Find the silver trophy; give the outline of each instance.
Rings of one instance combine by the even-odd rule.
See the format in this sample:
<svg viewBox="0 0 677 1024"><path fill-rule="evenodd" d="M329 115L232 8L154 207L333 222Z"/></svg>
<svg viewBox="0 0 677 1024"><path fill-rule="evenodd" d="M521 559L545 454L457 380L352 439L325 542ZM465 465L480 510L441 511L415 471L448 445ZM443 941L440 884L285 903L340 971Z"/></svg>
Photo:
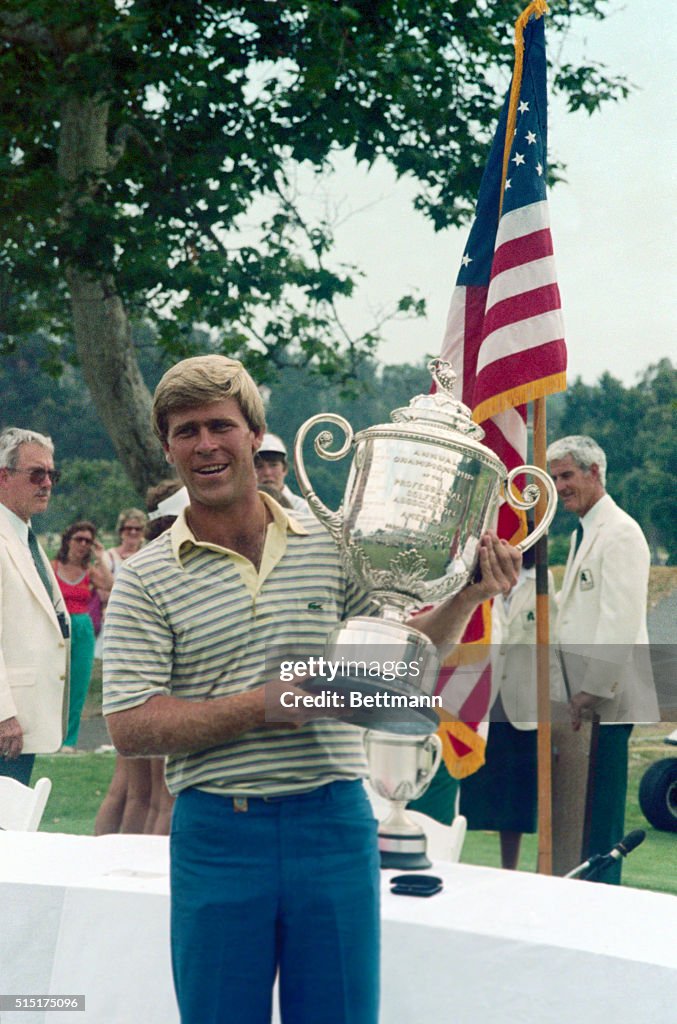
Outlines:
<svg viewBox="0 0 677 1024"><path fill-rule="evenodd" d="M371 785L378 795L392 803L392 812L379 824L378 841L382 868L393 868L415 870L431 867L426 851L426 837L424 831L406 816L405 804L423 795L437 771L442 753L442 743L437 735L414 737L370 730L364 735Z"/></svg>
<svg viewBox="0 0 677 1024"><path fill-rule="evenodd" d="M345 651L388 650L387 658L421 667L415 676L391 681L356 675L343 679L344 689L413 699L404 714L387 709L380 718L372 709L364 719L357 711L350 721L372 728L423 735L435 730L439 720L432 707L416 706L421 695L429 697L435 686L440 665L437 650L424 634L404 622L414 608L437 603L466 586L476 572L481 535L495 523L501 494L514 509L532 509L540 499L540 486L530 482L519 495L514 488L515 477L525 474L538 480L547 497L547 508L537 528L517 546L524 550L536 543L547 529L556 511L557 497L552 479L539 467L523 465L509 472L499 458L481 442L485 432L471 420L471 411L451 394L456 377L450 363L435 359L429 364L435 383L435 393L415 396L407 407L393 410L390 423L376 425L355 434L345 418L330 413L313 416L300 427L293 450L299 486L310 508L335 539L348 577L368 592L380 611L378 617L355 617L339 624L329 635L325 655L338 661ZM314 439L315 452L324 459L334 462L354 453L342 505L337 512L328 509L312 488L303 460L303 446L308 433L320 423L332 423L342 430L346 440L338 450L332 450L333 434L324 429ZM306 689L324 689L324 679L306 684Z"/></svg>

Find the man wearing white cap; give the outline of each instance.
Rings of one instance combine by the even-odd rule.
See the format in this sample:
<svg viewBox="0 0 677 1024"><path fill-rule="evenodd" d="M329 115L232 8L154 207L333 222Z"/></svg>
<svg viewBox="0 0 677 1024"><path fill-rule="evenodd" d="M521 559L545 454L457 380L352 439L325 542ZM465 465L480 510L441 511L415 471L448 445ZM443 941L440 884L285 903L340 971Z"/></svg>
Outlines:
<svg viewBox="0 0 677 1024"><path fill-rule="evenodd" d="M258 483L273 485L288 500L292 509L297 512L308 512L309 508L306 501L292 492L285 482L289 467L286 447L280 436L265 432L261 446L255 457L255 466Z"/></svg>

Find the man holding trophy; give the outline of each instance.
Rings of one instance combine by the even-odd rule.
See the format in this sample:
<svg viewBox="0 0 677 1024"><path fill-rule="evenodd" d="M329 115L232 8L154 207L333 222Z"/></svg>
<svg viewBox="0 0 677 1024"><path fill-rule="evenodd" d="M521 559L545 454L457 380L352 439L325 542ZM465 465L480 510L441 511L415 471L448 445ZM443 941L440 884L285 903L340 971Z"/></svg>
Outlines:
<svg viewBox="0 0 677 1024"><path fill-rule="evenodd" d="M154 394L153 422L168 459L189 491L190 504L170 529L121 568L107 610L104 650L104 708L115 747L125 756L167 755L167 782L176 799L171 835L172 959L182 1024L234 1021L240 1024L263 1024L271 1019L272 987L278 971L282 1020L303 1024L377 1024L379 980L379 868L375 821L361 781L366 774L362 731L334 711L282 706L281 694L306 692L270 674L270 652L289 650L319 657L343 620L363 624L384 602L356 571L349 577L345 553L318 520L299 522L267 495L258 492L254 459L265 432L264 410L256 385L239 362L211 354L182 361L165 373ZM516 584L521 555L482 525L464 585L411 619L404 610L396 627L439 647L455 643L478 604ZM454 504L454 515L470 516L479 502L489 516L494 506L473 494ZM419 592L407 584L413 562L402 576L402 606ZM458 479L474 477L464 453ZM372 621L390 628L389 616Z"/></svg>

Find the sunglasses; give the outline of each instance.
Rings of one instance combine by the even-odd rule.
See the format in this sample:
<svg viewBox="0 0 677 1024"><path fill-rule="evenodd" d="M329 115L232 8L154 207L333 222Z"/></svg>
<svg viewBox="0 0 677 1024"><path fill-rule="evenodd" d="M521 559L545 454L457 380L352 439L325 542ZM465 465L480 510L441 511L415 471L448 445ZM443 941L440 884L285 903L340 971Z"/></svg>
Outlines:
<svg viewBox="0 0 677 1024"><path fill-rule="evenodd" d="M93 540L91 537L80 535L76 535L71 538L73 542L85 544L89 546L93 544Z"/></svg>
<svg viewBox="0 0 677 1024"><path fill-rule="evenodd" d="M27 473L31 484L40 485L44 483L48 477L52 484L57 484L61 476L61 472L56 469L48 469L36 468L32 469L7 469L11 473Z"/></svg>
<svg viewBox="0 0 677 1024"><path fill-rule="evenodd" d="M121 532L128 532L139 533L143 532L144 527L138 526L124 526L121 528Z"/></svg>

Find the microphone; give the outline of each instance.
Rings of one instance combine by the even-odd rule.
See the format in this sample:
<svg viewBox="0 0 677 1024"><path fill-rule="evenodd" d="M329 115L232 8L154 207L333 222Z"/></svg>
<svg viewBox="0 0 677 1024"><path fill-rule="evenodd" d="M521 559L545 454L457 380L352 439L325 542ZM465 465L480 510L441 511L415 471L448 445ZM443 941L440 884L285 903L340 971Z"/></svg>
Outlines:
<svg viewBox="0 0 677 1024"><path fill-rule="evenodd" d="M563 877L568 878L581 878L588 881L594 875L610 866L613 862L621 859L626 856L642 843L646 837L646 833L642 828L632 831L625 836L605 855L595 854Z"/></svg>
<svg viewBox="0 0 677 1024"><path fill-rule="evenodd" d="M644 841L646 837L646 832L642 829L636 829L631 832L615 845L608 855L617 860L621 857L625 857Z"/></svg>

